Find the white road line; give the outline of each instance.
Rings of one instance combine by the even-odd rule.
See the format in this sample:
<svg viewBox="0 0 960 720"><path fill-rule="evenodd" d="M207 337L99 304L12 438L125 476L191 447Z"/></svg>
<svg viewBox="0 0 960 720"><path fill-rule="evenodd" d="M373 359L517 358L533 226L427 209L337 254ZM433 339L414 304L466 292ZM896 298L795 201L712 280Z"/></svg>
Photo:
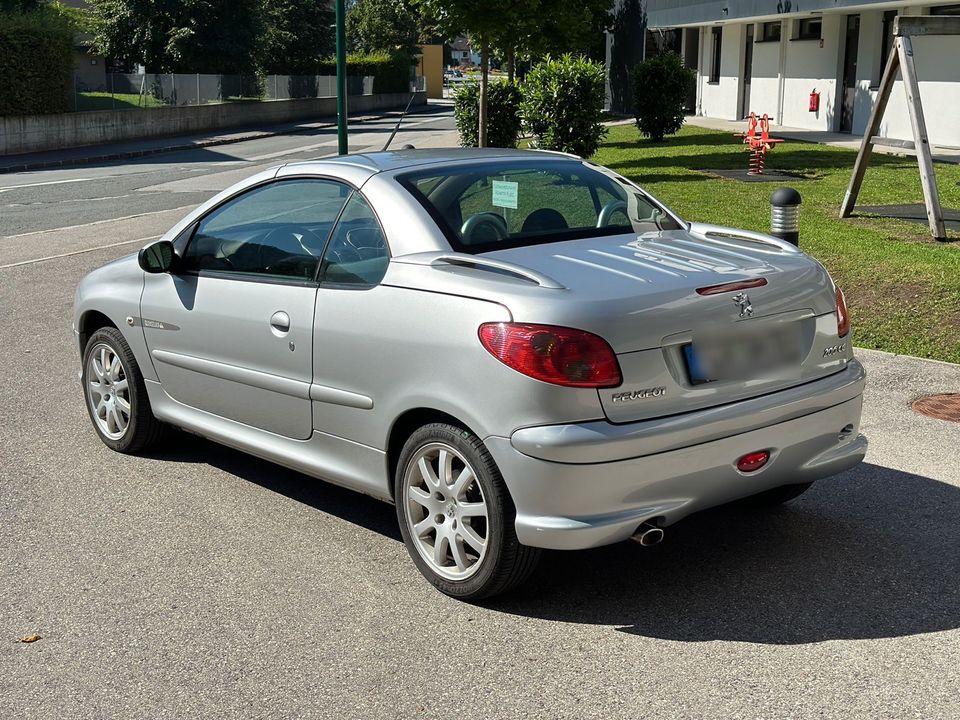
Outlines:
<svg viewBox="0 0 960 720"><path fill-rule="evenodd" d="M114 243L88 248L78 250L60 254L42 257L8 264L0 265L0 270L68 257L98 250L111 248L136 243L142 243L159 238L162 235L157 235L148 237Z"/></svg>
<svg viewBox="0 0 960 720"><path fill-rule="evenodd" d="M76 225L53 228L6 236L0 236L0 240L6 240L53 232L68 230L118 221L148 216L176 211L188 211L198 206L196 204L163 210L147 212L95 221Z"/></svg>
<svg viewBox="0 0 960 720"><path fill-rule="evenodd" d="M4 192L24 188L28 188L52 185L64 184L90 181L95 178L76 178L74 179L70 179L24 184L0 187L0 192Z"/></svg>

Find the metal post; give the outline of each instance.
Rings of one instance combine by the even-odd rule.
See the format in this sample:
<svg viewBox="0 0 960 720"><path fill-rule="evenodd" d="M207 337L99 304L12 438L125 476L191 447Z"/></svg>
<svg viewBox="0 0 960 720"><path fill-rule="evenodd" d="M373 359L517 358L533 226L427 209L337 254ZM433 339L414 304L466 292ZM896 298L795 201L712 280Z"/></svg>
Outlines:
<svg viewBox="0 0 960 720"><path fill-rule="evenodd" d="M337 93L338 137L338 154L343 155L348 153L346 93L346 50L345 27L345 13L344 0L335 0L336 44L336 71Z"/></svg>
<svg viewBox="0 0 960 720"><path fill-rule="evenodd" d="M799 207L801 203L801 194L791 187L783 187L775 191L771 197L771 235L799 247Z"/></svg>

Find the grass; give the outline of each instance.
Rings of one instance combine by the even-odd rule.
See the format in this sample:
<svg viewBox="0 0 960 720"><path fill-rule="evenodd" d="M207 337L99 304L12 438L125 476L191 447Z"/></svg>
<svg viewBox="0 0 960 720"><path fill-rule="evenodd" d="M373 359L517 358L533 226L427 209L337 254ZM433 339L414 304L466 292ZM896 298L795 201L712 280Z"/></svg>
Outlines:
<svg viewBox="0 0 960 720"><path fill-rule="evenodd" d="M851 175L855 151L827 146L788 141L768 155L767 168L798 174L803 177L784 181L802 193L800 247L821 261L846 293L854 328L854 339L858 346L960 363L960 233L950 233L951 242L938 243L930 237L927 225L873 216L840 220L837 213ZM746 168L748 154L730 134L688 126L661 144L642 140L633 125L611 126L608 137L593 159L636 181L687 219L768 232L770 219L769 196L778 184L743 182L715 177L702 170ZM915 158L873 155L860 196L858 205L922 204L923 196ZM943 207L960 209L960 165L937 164L936 171Z"/></svg>
<svg viewBox="0 0 960 720"><path fill-rule="evenodd" d="M116 109L125 109L145 107L161 107L166 106L162 101L149 94L142 96L138 94L112 94L108 92L82 92L77 94L77 111L107 110Z"/></svg>

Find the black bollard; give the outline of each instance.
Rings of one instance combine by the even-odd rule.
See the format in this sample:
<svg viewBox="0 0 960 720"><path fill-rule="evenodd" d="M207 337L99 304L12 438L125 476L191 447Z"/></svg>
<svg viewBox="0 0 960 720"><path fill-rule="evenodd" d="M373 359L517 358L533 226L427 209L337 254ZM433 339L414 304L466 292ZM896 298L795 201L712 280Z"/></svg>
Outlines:
<svg viewBox="0 0 960 720"><path fill-rule="evenodd" d="M771 197L771 234L776 237L799 247L799 207L801 203L801 194L791 187L783 187L776 190Z"/></svg>

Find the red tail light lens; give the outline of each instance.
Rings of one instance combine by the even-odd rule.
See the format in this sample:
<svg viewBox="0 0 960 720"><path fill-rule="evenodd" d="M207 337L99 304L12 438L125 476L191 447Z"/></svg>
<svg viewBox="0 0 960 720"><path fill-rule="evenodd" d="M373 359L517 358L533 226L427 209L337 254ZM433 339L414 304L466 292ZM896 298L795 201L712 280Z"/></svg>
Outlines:
<svg viewBox="0 0 960 720"><path fill-rule="evenodd" d="M842 338L846 336L850 329L848 310L843 292L838 287L836 290L836 301L838 332L838 337Z"/></svg>
<svg viewBox="0 0 960 720"><path fill-rule="evenodd" d="M520 373L544 382L571 387L598 388L619 386L623 380L615 353L603 339L590 333L574 329L544 325L516 323L488 323L480 326L479 335L481 343L494 357Z"/></svg>

